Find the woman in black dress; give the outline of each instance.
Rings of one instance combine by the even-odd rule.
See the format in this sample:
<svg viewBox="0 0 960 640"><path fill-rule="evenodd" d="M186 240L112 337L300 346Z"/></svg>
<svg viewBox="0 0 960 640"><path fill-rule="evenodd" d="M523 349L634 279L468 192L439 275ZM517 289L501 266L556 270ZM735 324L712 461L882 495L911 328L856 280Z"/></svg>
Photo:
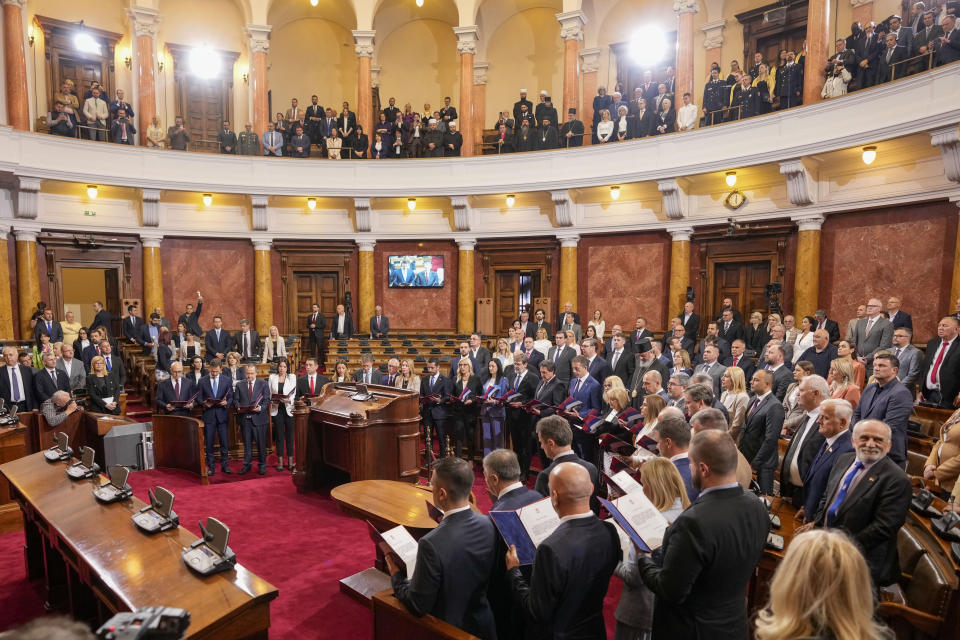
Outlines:
<svg viewBox="0 0 960 640"><path fill-rule="evenodd" d="M475 451L475 432L477 416L477 399L482 393L480 379L474 374L472 364L469 358L462 358L458 363L456 376L452 379L451 404L451 423L454 436L453 449L453 455L461 457L464 444L469 456L468 460L472 461ZM469 394L463 393L469 390ZM460 397L464 398L461 402Z"/></svg>
<svg viewBox="0 0 960 640"><path fill-rule="evenodd" d="M105 359L101 356L95 356L91 361L91 370L87 378L86 387L89 395L91 412L119 415L120 411L119 396L120 390L116 380L107 370Z"/></svg>

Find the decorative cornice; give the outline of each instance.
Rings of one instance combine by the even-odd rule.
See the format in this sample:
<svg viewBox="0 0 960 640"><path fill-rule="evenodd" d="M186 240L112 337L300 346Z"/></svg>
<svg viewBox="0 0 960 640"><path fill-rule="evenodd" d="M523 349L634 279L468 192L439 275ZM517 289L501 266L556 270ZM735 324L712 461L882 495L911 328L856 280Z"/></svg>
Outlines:
<svg viewBox="0 0 960 640"><path fill-rule="evenodd" d="M474 221L474 214L466 196L450 196L453 213L454 229L459 232L468 232L473 231Z"/></svg>
<svg viewBox="0 0 960 640"><path fill-rule="evenodd" d="M597 72L599 69L601 49L599 48L582 49L579 54L581 63L580 65L582 73L588 73Z"/></svg>
<svg viewBox="0 0 960 640"><path fill-rule="evenodd" d="M673 11L678 14L689 13L698 13L699 9L697 0L674 0Z"/></svg>
<svg viewBox="0 0 960 640"><path fill-rule="evenodd" d="M672 242L690 242L692 236L695 230L691 227L676 227L674 228L668 228L667 232L671 234Z"/></svg>
<svg viewBox="0 0 960 640"><path fill-rule="evenodd" d="M22 219L36 219L38 214L39 200L39 193L42 182L41 178L22 176L18 176L18 196L15 217Z"/></svg>
<svg viewBox="0 0 960 640"><path fill-rule="evenodd" d="M668 219L682 219L687 217L688 205L688 200L686 192L684 188L678 180L674 178L663 180L658 180L657 185L658 189L662 195L664 212Z"/></svg>
<svg viewBox="0 0 960 640"><path fill-rule="evenodd" d="M369 198L354 198L355 220L355 228L358 233L372 231L373 227L373 212L372 212Z"/></svg>
<svg viewBox="0 0 960 640"><path fill-rule="evenodd" d="M851 7L856 8L864 5L873 3L873 0L850 0Z"/></svg>
<svg viewBox="0 0 960 640"><path fill-rule="evenodd" d="M470 26L454 27L453 30L457 37L457 47L458 53L475 55L477 51L477 46L479 38L479 28L475 25Z"/></svg>
<svg viewBox="0 0 960 640"><path fill-rule="evenodd" d="M473 81L473 85L486 85L488 81L488 76L489 64L486 62L474 62Z"/></svg>
<svg viewBox="0 0 960 640"><path fill-rule="evenodd" d="M797 216L792 216L791 218L798 226L798 231L820 231L826 216L819 214L810 215L808 214Z"/></svg>
<svg viewBox="0 0 960 640"><path fill-rule="evenodd" d="M268 207L269 197L266 195L250 195L252 218L252 229L255 231L264 231L268 230Z"/></svg>
<svg viewBox="0 0 960 640"><path fill-rule="evenodd" d="M125 11L130 18L136 36L143 36L156 37L159 28L159 24L162 19L158 10L150 7L146 7L137 5L133 5Z"/></svg>
<svg viewBox="0 0 960 640"><path fill-rule="evenodd" d="M785 176L789 202L797 206L805 206L815 203L817 198L816 181L807 166L808 160L798 158L779 162L780 173Z"/></svg>
<svg viewBox="0 0 960 640"><path fill-rule="evenodd" d="M158 227L160 221L159 210L160 208L159 203L161 195L161 190L145 188L141 190L141 221L143 226L150 227Z"/></svg>
<svg viewBox="0 0 960 640"><path fill-rule="evenodd" d="M721 47L724 41L723 33L727 21L724 17L704 23L700 28L704 35L704 40L703 45L705 49L711 49Z"/></svg>
<svg viewBox="0 0 960 640"><path fill-rule="evenodd" d="M945 175L951 182L960 182L960 131L956 125L952 125L930 131L931 139L931 145L939 147L941 152Z"/></svg>
<svg viewBox="0 0 960 640"><path fill-rule="evenodd" d="M249 42L251 53L261 52L266 53L269 49L269 37L273 27L269 25L260 25L248 24L245 29Z"/></svg>
<svg viewBox="0 0 960 640"><path fill-rule="evenodd" d="M376 30L352 30L352 34L355 42L355 52L358 57L372 57L374 52L374 39L376 34Z"/></svg>
<svg viewBox="0 0 960 640"><path fill-rule="evenodd" d="M551 191L551 198L554 205L556 225L560 227L572 227L574 224L574 205L569 191L564 189Z"/></svg>
<svg viewBox="0 0 960 640"><path fill-rule="evenodd" d="M587 18L585 14L582 10L575 10L556 14L556 18L561 25L561 39L565 41L570 40L583 41L583 27L587 22Z"/></svg>

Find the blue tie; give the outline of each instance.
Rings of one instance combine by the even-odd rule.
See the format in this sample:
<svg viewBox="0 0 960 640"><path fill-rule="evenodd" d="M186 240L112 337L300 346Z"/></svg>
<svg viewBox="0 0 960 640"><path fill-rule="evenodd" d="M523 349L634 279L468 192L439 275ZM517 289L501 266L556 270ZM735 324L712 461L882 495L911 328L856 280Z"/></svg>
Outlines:
<svg viewBox="0 0 960 640"><path fill-rule="evenodd" d="M20 396L20 387L18 371L16 367L11 368L12 374L13 398L12 399L15 403L19 402L23 399Z"/></svg>
<svg viewBox="0 0 960 640"><path fill-rule="evenodd" d="M113 370L112 369L112 365L111 360L109 354L106 358L106 364L108 372Z"/></svg>
<svg viewBox="0 0 960 640"><path fill-rule="evenodd" d="M864 468L864 464L857 460L850 471L844 477L839 490L833 502L828 509L826 516L826 524L829 528L834 524L837 512L844 500L849 490L851 484L854 478L859 471Z"/></svg>
<svg viewBox="0 0 960 640"><path fill-rule="evenodd" d="M217 395L217 387L218 389L217 381L217 377L213 377L211 380L212 385L212 389L214 397L218 396Z"/></svg>

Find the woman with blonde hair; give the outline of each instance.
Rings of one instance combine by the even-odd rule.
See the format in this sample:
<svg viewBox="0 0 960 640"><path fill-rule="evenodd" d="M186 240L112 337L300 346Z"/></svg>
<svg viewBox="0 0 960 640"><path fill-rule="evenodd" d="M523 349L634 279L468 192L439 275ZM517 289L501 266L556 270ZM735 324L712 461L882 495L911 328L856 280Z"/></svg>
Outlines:
<svg viewBox="0 0 960 640"><path fill-rule="evenodd" d="M596 130L596 134L597 138L601 144L609 142L613 136L614 130L614 122L612 121L610 112L607 108L600 112L601 120L597 123Z"/></svg>
<svg viewBox="0 0 960 640"><path fill-rule="evenodd" d="M673 353L673 362L674 366L669 371L669 375L674 375L677 373L685 373L688 375L693 375L693 366L688 351L684 349L681 349Z"/></svg>
<svg viewBox="0 0 960 640"><path fill-rule="evenodd" d="M466 446L471 463L475 448L475 430L477 415L477 400L482 394L480 378L474 374L472 364L469 358L465 357L458 362L455 377L451 380L452 388L450 394L453 401L450 408L450 429L448 433L453 433L453 455L460 458L462 446ZM442 442L441 447L446 445ZM469 394L464 393L469 390Z"/></svg>
<svg viewBox="0 0 960 640"><path fill-rule="evenodd" d="M853 373L852 382L861 390L865 387L866 376L865 367L856 357L856 350L854 344L850 341L845 339L839 341L837 345L838 359L842 359L850 363Z"/></svg>
<svg viewBox="0 0 960 640"><path fill-rule="evenodd" d="M651 634L654 598L653 594L645 585L640 575L636 546L631 544L628 556L619 563L614 572L625 584L615 613L616 625L614 640L649 638ZM654 458L643 465L641 469L641 482L644 494L661 513L668 522L673 522L690 504L682 478L679 472L671 461L665 458Z"/></svg>
<svg viewBox="0 0 960 640"><path fill-rule="evenodd" d="M728 367L721 377L721 386L723 390L721 394L721 402L727 409L730 418L729 433L736 444L745 421L746 411L749 401L749 396L746 391L746 386L744 372L740 367Z"/></svg>
<svg viewBox="0 0 960 640"><path fill-rule="evenodd" d="M776 313L769 314L767 319L766 330L769 335L775 326L782 324L782 318L780 314Z"/></svg>
<svg viewBox="0 0 960 640"><path fill-rule="evenodd" d="M593 326L595 329L598 342L602 341L605 331L605 320L603 320L601 310L596 309L591 320L588 323L588 327Z"/></svg>
<svg viewBox="0 0 960 640"><path fill-rule="evenodd" d="M666 403L659 394L649 394L644 397L640 411L643 416L643 426L636 434L632 442L639 449L630 459L632 468L639 468L647 456L643 456L639 450L644 449L651 452L657 451L658 439L656 428L659 420L659 415L666 407Z"/></svg>
<svg viewBox="0 0 960 640"><path fill-rule="evenodd" d="M769 341L770 337L767 327L763 323L763 318L762 313L756 311L750 314L749 321L744 328L744 341L746 349L751 350L759 354L761 353L765 344Z"/></svg>
<svg viewBox="0 0 960 640"><path fill-rule="evenodd" d="M581 355L581 350L580 346L577 342L575 332L571 330L564 331L566 346L570 346L575 350L577 355Z"/></svg>
<svg viewBox="0 0 960 640"><path fill-rule="evenodd" d="M513 356L509 348L508 340L504 338L499 338L497 343L496 352L493 356L500 361L502 370L513 364Z"/></svg>
<svg viewBox="0 0 960 640"><path fill-rule="evenodd" d="M107 371L105 358L101 356L96 356L91 359L90 372L86 379L86 386L90 401L90 410L99 413L120 415L119 394L123 391L118 386L115 378Z"/></svg>
<svg viewBox="0 0 960 640"><path fill-rule="evenodd" d="M838 530L818 529L800 534L793 539L771 582L769 600L766 608L759 612L756 622L755 637L759 640L780 640L809 637L836 640L892 640L894 633L874 618L875 605L870 575L862 553L847 535Z"/></svg>
<svg viewBox="0 0 960 640"><path fill-rule="evenodd" d="M410 359L402 359L400 365L399 374L396 378L394 386L397 388L411 390L420 392L420 377L415 372Z"/></svg>
<svg viewBox="0 0 960 640"><path fill-rule="evenodd" d="M286 358L287 354L283 337L279 335L277 326L270 326L268 330L268 337L264 340L262 360L263 363L271 362L282 358Z"/></svg>
<svg viewBox="0 0 960 640"><path fill-rule="evenodd" d="M830 386L831 394L831 398L841 398L847 400L855 408L859 401L861 394L860 388L856 385L854 377L854 370L850 360L843 358L837 358L831 361L827 381Z"/></svg>
<svg viewBox="0 0 960 640"><path fill-rule="evenodd" d="M240 353L234 351L230 351L225 356L225 365L223 368L222 372L230 377L233 381L233 387L235 388L238 382L244 379L245 375L244 371L240 365L242 359Z"/></svg>
<svg viewBox="0 0 960 640"><path fill-rule="evenodd" d="M544 357L546 357L552 344L544 328L537 329L534 345L534 349L542 353Z"/></svg>

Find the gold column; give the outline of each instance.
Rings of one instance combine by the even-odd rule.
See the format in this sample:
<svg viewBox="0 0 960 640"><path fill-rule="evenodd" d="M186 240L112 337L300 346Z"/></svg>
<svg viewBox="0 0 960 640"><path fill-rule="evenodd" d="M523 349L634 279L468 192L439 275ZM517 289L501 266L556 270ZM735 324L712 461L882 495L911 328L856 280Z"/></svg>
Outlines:
<svg viewBox="0 0 960 640"><path fill-rule="evenodd" d="M15 336L13 324L13 317L12 300L9 295L0 296L0 336L11 339ZM7 230L4 229L0 242L0 282L10 283Z"/></svg>
<svg viewBox="0 0 960 640"><path fill-rule="evenodd" d="M593 108L593 101L598 89L598 76L600 52L599 48L583 49L579 54L581 65L583 94L582 99L582 106L577 115L577 119L583 121L585 132L583 142L584 146L592 144L592 129L594 113ZM561 121L566 121L567 113L560 114Z"/></svg>
<svg viewBox="0 0 960 640"><path fill-rule="evenodd" d="M355 43L355 52L358 57L358 86L357 115L358 123L363 126L364 132L368 134L372 140L373 132L372 94L371 69L371 60L374 50L373 42L375 34L374 30L352 30Z"/></svg>
<svg viewBox="0 0 960 640"><path fill-rule="evenodd" d="M273 315L271 262L271 240L253 240L255 253L254 258L255 289L254 293L255 317L255 326L260 335L268 335L269 327L274 324Z"/></svg>
<svg viewBox="0 0 960 640"><path fill-rule="evenodd" d="M271 121L268 103L267 68L267 53L269 49L269 37L272 27L267 25L246 25L246 31L248 36L251 55L251 60L249 72L250 85L253 101L253 114L252 121L254 131L262 136L267 123ZM238 122L237 127L241 126Z"/></svg>
<svg viewBox="0 0 960 640"><path fill-rule="evenodd" d="M5 79L8 124L15 129L29 131L30 127L25 52L25 37L22 18L25 0L3 0L3 20Z"/></svg>
<svg viewBox="0 0 960 640"><path fill-rule="evenodd" d="M803 104L812 104L821 100L821 91L825 81L824 70L831 45L829 28L830 18L830 3L826 0L811 0L808 5L806 40L807 47L804 63ZM794 307L795 312L800 308Z"/></svg>
<svg viewBox="0 0 960 640"><path fill-rule="evenodd" d="M156 308L160 308L162 316L164 307L163 292L163 279L160 246L163 235L141 235L143 258L143 282L144 314L146 318Z"/></svg>
<svg viewBox="0 0 960 640"><path fill-rule="evenodd" d="M686 299L686 290L690 283L689 275L690 271L690 244L693 231L690 227L670 230L672 238L671 249L670 281L667 313L669 318L682 312Z"/></svg>
<svg viewBox="0 0 960 640"><path fill-rule="evenodd" d="M475 239L457 241L459 249L458 270L458 300L457 331L461 334L469 334L474 331L475 323L475 247L476 243Z"/></svg>
<svg viewBox="0 0 960 640"><path fill-rule="evenodd" d="M16 244L18 303L20 323L20 339L28 339L32 337L32 332L30 326L30 319L40 298L38 253L36 232L32 230L15 230Z"/></svg>
<svg viewBox="0 0 960 640"><path fill-rule="evenodd" d="M951 297L947 309L953 309L956 302L960 297L960 224L958 224L957 234L954 252L953 274L952 276ZM960 199L956 199L953 203L960 208Z"/></svg>
<svg viewBox="0 0 960 640"><path fill-rule="evenodd" d="M364 240L358 241L359 251L359 278L358 282L359 296L359 306L358 333L365 333L370 318L374 315L375 307L374 266L374 241Z"/></svg>
<svg viewBox="0 0 960 640"><path fill-rule="evenodd" d="M575 309L579 309L578 296L578 249L579 235L559 237L561 249L560 258L559 297L554 307L556 311L563 308L566 302L572 302Z"/></svg>
<svg viewBox="0 0 960 640"><path fill-rule="evenodd" d="M129 8L127 12L131 19L136 40L136 49L137 53L134 72L137 77L138 100L137 113L141 146L146 144L146 133L152 122L152 118L157 114L155 82L155 48L154 38L157 34L159 10L153 8L134 5Z"/></svg>
<svg viewBox="0 0 960 640"><path fill-rule="evenodd" d="M579 43L583 38L583 27L586 22L586 17L583 11L575 10L558 14L556 16L561 25L561 38L564 42L563 73L563 88L562 111L560 117L561 122L565 122L568 109L577 107L579 98L579 85L578 62Z"/></svg>
<svg viewBox="0 0 960 640"><path fill-rule="evenodd" d="M818 309L819 287L819 275L822 216L816 215L793 219L799 226L793 302L790 306L798 318L802 315L811 315Z"/></svg>
<svg viewBox="0 0 960 640"><path fill-rule="evenodd" d="M679 0L673 4L678 17L676 75L676 80L674 105L682 104L682 95L687 92L693 93L694 59L694 16L698 11L698 0Z"/></svg>
<svg viewBox="0 0 960 640"><path fill-rule="evenodd" d="M461 156L475 156L473 122L473 95L474 55L476 54L478 37L478 28L474 26L455 27L454 31L458 39L457 48L460 55L459 89L459 105L457 105L458 117L458 128L463 138Z"/></svg>

